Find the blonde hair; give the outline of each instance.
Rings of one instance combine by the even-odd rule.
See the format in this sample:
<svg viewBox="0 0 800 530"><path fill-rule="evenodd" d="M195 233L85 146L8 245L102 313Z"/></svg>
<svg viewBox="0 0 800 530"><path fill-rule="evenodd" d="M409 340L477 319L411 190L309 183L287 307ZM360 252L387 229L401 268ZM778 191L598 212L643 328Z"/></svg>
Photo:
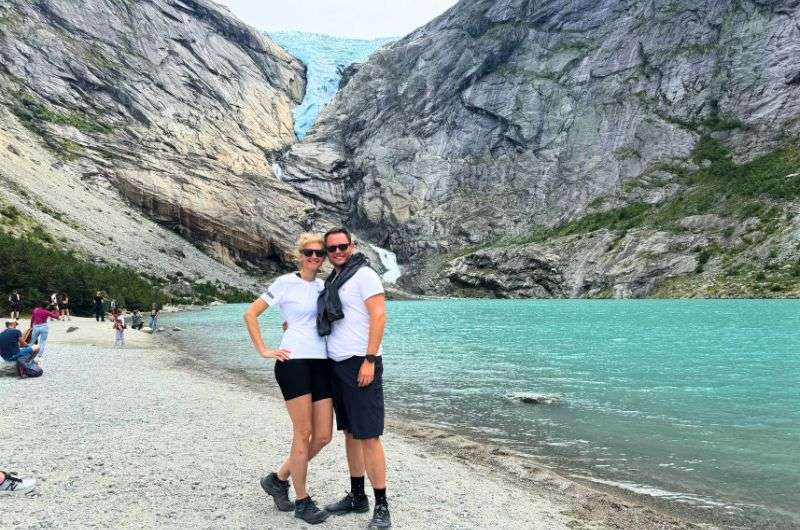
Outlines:
<svg viewBox="0 0 800 530"><path fill-rule="evenodd" d="M325 243L323 238L321 234L315 233L304 233L299 236L296 246L298 260L302 254L302 250L308 245L312 243L319 243L323 250L325 247Z"/></svg>

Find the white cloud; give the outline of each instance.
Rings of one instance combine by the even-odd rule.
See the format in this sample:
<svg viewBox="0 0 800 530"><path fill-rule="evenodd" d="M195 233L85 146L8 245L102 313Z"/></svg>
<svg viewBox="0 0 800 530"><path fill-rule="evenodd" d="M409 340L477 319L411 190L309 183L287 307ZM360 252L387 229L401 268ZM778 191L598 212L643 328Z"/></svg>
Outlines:
<svg viewBox="0 0 800 530"><path fill-rule="evenodd" d="M378 37L399 37L407 34L431 20L456 3L456 0L291 0L287 1L269 0L215 0L227 6L236 16L257 29L271 31L296 31L313 32L345 37L370 39Z"/></svg>

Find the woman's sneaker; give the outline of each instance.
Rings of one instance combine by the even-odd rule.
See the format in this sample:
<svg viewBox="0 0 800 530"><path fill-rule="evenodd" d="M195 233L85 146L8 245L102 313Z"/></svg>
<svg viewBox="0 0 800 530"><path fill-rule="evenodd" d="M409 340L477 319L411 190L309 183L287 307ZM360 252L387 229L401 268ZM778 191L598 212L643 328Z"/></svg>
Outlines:
<svg viewBox="0 0 800 530"><path fill-rule="evenodd" d="M289 488L289 482L280 480L277 476L277 474L273 472L262 478L260 483L265 492L272 496L277 509L285 512L292 511L295 507L294 503L289 500L288 492Z"/></svg>
<svg viewBox="0 0 800 530"><path fill-rule="evenodd" d="M366 495L355 496L351 493L347 492L344 498L337 502L325 506L325 511L335 514L340 515L348 513L365 513L369 511L369 501Z"/></svg>
<svg viewBox="0 0 800 530"><path fill-rule="evenodd" d="M310 524L317 524L323 522L328 518L329 514L327 511L319 509L310 497L295 501L294 516L301 519Z"/></svg>
<svg viewBox="0 0 800 530"><path fill-rule="evenodd" d="M32 478L21 478L10 472L3 472L5 479L0 484L0 495L16 493L21 493L23 494L29 492L35 488L36 484L36 480Z"/></svg>

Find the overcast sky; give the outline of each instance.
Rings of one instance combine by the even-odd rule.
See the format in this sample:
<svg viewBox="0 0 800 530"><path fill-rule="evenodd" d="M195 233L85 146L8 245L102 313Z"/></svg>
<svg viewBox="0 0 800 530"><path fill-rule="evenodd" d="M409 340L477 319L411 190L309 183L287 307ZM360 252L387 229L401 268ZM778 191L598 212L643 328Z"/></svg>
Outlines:
<svg viewBox="0 0 800 530"><path fill-rule="evenodd" d="M300 31L322 33L336 36L367 39L379 37L397 37L404 36L437 16L457 2L455 0L253 0L214 0L228 6L234 14L248 24L258 29L270 31Z"/></svg>

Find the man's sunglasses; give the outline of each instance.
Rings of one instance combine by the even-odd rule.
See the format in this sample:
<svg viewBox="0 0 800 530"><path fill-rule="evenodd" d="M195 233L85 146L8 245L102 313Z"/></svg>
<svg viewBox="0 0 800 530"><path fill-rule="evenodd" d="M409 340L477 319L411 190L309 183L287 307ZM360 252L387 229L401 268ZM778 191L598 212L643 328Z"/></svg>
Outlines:
<svg viewBox="0 0 800 530"><path fill-rule="evenodd" d="M350 244L350 243L346 244L342 244L327 246L327 252L330 254L338 250L340 252L344 252L349 248Z"/></svg>
<svg viewBox="0 0 800 530"><path fill-rule="evenodd" d="M321 249L303 249L302 252L303 256L307 257L311 257L312 255L320 258L325 256L325 250Z"/></svg>

